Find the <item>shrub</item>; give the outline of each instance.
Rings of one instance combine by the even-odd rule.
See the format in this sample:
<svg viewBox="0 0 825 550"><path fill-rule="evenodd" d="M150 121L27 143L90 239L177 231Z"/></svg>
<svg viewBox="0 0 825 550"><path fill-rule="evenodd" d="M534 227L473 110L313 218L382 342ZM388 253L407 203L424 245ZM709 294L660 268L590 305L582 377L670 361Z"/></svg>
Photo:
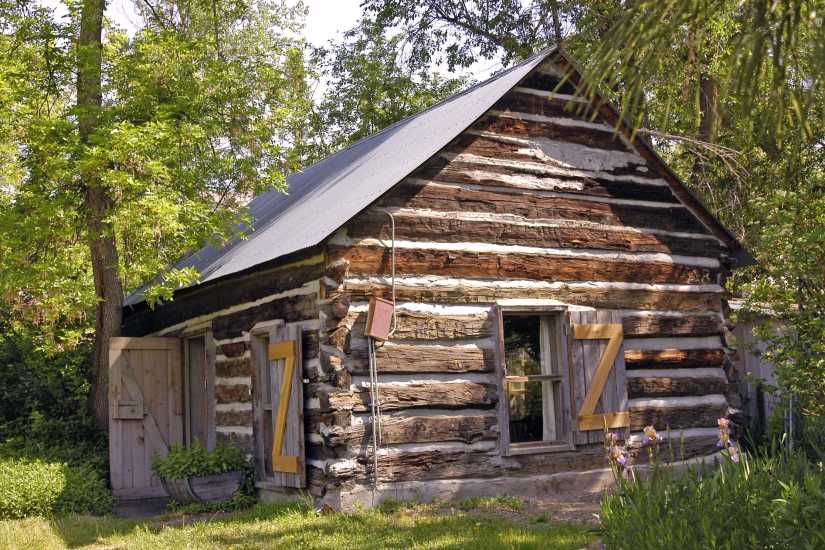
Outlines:
<svg viewBox="0 0 825 550"><path fill-rule="evenodd" d="M773 457L763 453L753 458L743 454L739 465L726 459L712 471L689 470L680 474L655 467L649 479L619 479L616 493L605 495L601 511L606 547L637 550L667 548L697 549L714 548L825 548L825 472L822 465L810 462L801 454L781 454Z"/></svg>
<svg viewBox="0 0 825 550"><path fill-rule="evenodd" d="M73 512L78 513L103 514L111 511L112 499L105 482L93 467L21 458L2 458L0 462L0 519L17 519L34 515L44 516L59 515Z"/></svg>
<svg viewBox="0 0 825 550"><path fill-rule="evenodd" d="M44 441L65 440L78 440L86 437L97 438L98 434L88 413L87 403L89 388L88 375L91 347L89 341L84 340L78 345L68 345L61 349L43 344L47 337L35 328L11 323L0 302L0 440L16 435L40 438Z"/></svg>
<svg viewBox="0 0 825 550"><path fill-rule="evenodd" d="M154 457L152 465L153 469L162 479L183 479L187 477L211 475L235 471L246 471L249 463L239 449L223 444L218 444L212 453L208 451L197 441L189 446L173 445L166 458Z"/></svg>

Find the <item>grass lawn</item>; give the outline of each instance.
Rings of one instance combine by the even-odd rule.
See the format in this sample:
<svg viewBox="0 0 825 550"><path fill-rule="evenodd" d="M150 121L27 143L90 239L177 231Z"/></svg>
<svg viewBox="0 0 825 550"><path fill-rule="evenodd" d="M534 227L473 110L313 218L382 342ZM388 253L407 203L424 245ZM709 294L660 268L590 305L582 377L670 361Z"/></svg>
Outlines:
<svg viewBox="0 0 825 550"><path fill-rule="evenodd" d="M503 548L581 549L598 536L592 526L573 523L552 523L541 516L531 517L514 509L507 509L507 504L476 499L453 506L401 505L349 514L320 515L306 505L258 505L248 510L217 517L201 516L181 524L185 517L180 515L148 520L132 520L110 517L69 516L54 519L34 518L0 521L0 548L21 549L95 548L120 549L167 548L296 548L348 550L376 548L406 548L439 549L471 548L475 550Z"/></svg>

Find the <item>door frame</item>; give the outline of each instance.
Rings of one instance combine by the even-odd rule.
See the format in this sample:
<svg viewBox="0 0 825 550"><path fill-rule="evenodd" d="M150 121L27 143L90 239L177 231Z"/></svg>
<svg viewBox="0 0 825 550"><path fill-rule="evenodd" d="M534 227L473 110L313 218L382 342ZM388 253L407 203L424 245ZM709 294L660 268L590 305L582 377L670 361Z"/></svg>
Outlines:
<svg viewBox="0 0 825 550"><path fill-rule="evenodd" d="M181 344L181 383L184 428L183 443L187 446L191 444L191 427L190 388L189 349L188 340L203 337L204 341L204 372L206 376L205 394L206 398L206 420L207 440L203 443L208 451L214 450L216 443L216 403L215 386L216 380L215 363L216 347L212 333L211 326L203 326L188 330L180 334Z"/></svg>

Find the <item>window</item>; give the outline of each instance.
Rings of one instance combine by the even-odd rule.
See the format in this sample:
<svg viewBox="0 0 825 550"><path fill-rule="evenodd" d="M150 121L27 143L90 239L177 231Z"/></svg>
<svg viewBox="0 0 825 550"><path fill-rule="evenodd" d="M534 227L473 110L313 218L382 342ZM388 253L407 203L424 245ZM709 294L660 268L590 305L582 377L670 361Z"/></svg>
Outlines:
<svg viewBox="0 0 825 550"><path fill-rule="evenodd" d="M506 422L503 440L508 454L518 454L522 452L537 452L570 448L569 378L563 327L564 316L562 311L505 311L501 320L502 336L501 341L504 371L503 387L506 395L503 418Z"/></svg>

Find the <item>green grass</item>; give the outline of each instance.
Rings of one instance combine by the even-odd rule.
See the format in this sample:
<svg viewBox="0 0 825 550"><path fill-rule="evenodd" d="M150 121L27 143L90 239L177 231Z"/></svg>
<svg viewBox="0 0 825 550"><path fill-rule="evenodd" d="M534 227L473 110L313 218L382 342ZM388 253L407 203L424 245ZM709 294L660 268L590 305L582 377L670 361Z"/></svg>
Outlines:
<svg viewBox="0 0 825 550"><path fill-rule="evenodd" d="M389 548L452 549L471 547L475 550L506 548L581 549L597 537L592 527L577 524L516 522L484 512L459 511L447 513L441 508L430 506L400 506L391 511L372 510L349 514L319 515L305 505L258 505L249 510L182 526L162 526L157 520L139 521L108 517L68 516L52 519L34 518L0 521L0 549L114 548L122 549L170 548L225 548L242 549L249 548L366 549Z"/></svg>

